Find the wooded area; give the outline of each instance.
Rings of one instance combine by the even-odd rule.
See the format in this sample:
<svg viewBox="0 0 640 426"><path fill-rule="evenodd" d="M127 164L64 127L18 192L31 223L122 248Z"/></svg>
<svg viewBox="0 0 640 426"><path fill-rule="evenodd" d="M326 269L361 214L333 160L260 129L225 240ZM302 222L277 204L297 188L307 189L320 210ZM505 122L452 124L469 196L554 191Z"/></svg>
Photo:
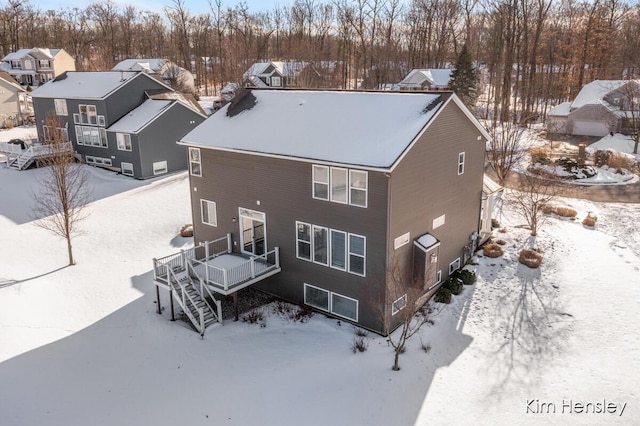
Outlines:
<svg viewBox="0 0 640 426"><path fill-rule="evenodd" d="M20 48L42 47L63 48L75 57L78 70L106 70L125 58L167 58L194 72L203 94L214 94L227 83L240 81L242 74L252 63L263 60L296 60L312 62L324 78L323 85L348 89L360 88L373 89L384 83L398 83L411 68L439 68L453 65L466 43L481 72L482 81L489 90L489 108L480 114L491 114L506 121L526 122L537 119L537 112L574 97L583 85L595 79L635 78L639 72L640 3L615 0L562 1L536 0L296 0L286 5L274 6L270 11L251 11L245 2L230 6L221 0L209 0L209 14L191 14L183 0L173 0L164 7L164 14L140 10L133 6L121 7L110 1L94 3L83 9L39 10L28 1L8 0L0 10L0 48L3 56Z"/></svg>

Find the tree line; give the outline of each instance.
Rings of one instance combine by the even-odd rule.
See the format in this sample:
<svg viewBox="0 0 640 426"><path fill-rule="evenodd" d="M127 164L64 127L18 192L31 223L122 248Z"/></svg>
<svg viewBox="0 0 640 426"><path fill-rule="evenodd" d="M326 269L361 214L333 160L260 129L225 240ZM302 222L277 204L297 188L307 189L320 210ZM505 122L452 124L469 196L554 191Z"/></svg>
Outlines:
<svg viewBox="0 0 640 426"><path fill-rule="evenodd" d="M111 1L93 3L84 8L68 8L61 10L41 10L27 1L9 0L0 7L0 48L3 56L20 48L41 47L64 48L75 58L78 70L104 70L127 58L167 58L194 73L203 94L216 94L226 83L240 81L242 74L252 63L267 60L297 60L312 62L324 79L312 84L347 89L361 88L372 89L400 81L411 68L438 68L452 66L466 45L475 62L488 95L485 109L479 113L499 119L524 123L535 120L539 113L560 102L572 99L583 85L595 79L636 78L640 69L637 47L640 43L640 3L618 0L408 0L294 0L286 5L275 5L269 10L254 11L245 3L229 4L222 0L208 0L208 13L193 14L182 0L173 0L165 5L161 13L116 4Z"/></svg>

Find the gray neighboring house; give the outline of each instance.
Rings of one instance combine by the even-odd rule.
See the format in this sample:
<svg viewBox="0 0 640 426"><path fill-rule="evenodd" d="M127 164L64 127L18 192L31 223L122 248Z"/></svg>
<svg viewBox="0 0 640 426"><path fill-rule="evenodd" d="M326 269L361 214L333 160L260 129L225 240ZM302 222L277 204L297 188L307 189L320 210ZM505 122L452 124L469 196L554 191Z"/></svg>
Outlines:
<svg viewBox="0 0 640 426"><path fill-rule="evenodd" d="M391 300L386 274L396 265L406 281L420 289L424 302L451 273L461 268L473 253L479 238L483 193L484 149L489 135L457 97L451 92L413 93L270 90L247 90L178 141L189 150L191 201L196 249L154 260L154 276L157 285L179 295L184 281L204 282L214 294L230 295L249 284L282 298L383 334L383 325L376 310L381 308L394 325L399 325L399 313L406 305L406 295ZM190 309L194 324L198 323L197 310Z"/></svg>
<svg viewBox="0 0 640 426"><path fill-rule="evenodd" d="M546 124L548 133L566 134L584 136L605 136L611 132L618 133L630 133L633 127L631 121L640 115L640 80L596 80L583 87L576 97L574 101L561 103L550 110L547 114Z"/></svg>
<svg viewBox="0 0 640 426"><path fill-rule="evenodd" d="M40 140L46 140L48 131L44 126L45 117L52 112L56 114L66 135L72 143L77 156L88 164L117 170L126 175L141 179L186 169L187 163L185 149L175 142L203 121L207 117L178 99L157 99L159 91L174 92L167 85L144 72L108 72L68 72L37 89L32 94L37 129Z"/></svg>
<svg viewBox="0 0 640 426"><path fill-rule="evenodd" d="M112 68L113 71L141 71L160 76L165 83L175 89L185 93L195 93L195 80L193 74L187 70L166 59L160 58L135 58L121 61Z"/></svg>
<svg viewBox="0 0 640 426"><path fill-rule="evenodd" d="M444 90L448 89L453 69L412 69L403 80L398 83L399 90L404 91L421 91Z"/></svg>
<svg viewBox="0 0 640 426"><path fill-rule="evenodd" d="M243 75L243 87L258 88L276 88L299 87L314 87L318 85L320 81L320 75L311 63L302 61L271 61L254 63Z"/></svg>

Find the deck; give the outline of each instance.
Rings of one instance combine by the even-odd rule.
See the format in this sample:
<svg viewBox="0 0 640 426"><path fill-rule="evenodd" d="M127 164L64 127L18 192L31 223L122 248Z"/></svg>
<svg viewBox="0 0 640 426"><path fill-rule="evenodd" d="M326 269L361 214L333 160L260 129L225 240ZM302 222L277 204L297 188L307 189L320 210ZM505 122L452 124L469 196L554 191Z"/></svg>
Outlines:
<svg viewBox="0 0 640 426"><path fill-rule="evenodd" d="M154 259L154 280L161 285L168 286L167 267L175 272L189 270L196 280L200 280L212 291L224 295L229 295L281 271L279 260L279 249L277 248L262 255L251 255L235 253L231 250L232 244L231 235L211 242L205 242L191 249L158 259Z"/></svg>

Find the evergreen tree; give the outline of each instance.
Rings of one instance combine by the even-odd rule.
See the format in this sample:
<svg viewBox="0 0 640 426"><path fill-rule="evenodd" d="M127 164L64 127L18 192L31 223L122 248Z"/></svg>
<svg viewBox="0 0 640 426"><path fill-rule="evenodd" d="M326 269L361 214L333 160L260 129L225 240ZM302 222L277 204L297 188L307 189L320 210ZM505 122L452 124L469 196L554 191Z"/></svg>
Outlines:
<svg viewBox="0 0 640 426"><path fill-rule="evenodd" d="M458 57L455 68L451 74L451 79L449 83L450 87L463 102L466 105L472 110L474 108L477 100L477 94L479 79L473 63L473 58L465 43Z"/></svg>

